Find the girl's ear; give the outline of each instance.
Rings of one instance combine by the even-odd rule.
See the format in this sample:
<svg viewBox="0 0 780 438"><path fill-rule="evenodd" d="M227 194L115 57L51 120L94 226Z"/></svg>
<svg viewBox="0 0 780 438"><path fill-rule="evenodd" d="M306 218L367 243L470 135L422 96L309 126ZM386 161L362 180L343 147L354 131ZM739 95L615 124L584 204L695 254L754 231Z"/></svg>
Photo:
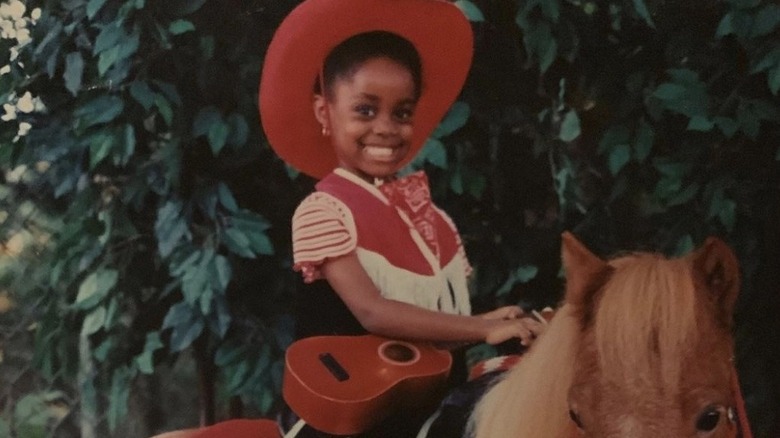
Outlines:
<svg viewBox="0 0 780 438"><path fill-rule="evenodd" d="M321 94L315 94L313 101L313 108L314 114L317 120L324 129L329 129L329 124L327 114L327 101L325 97Z"/></svg>

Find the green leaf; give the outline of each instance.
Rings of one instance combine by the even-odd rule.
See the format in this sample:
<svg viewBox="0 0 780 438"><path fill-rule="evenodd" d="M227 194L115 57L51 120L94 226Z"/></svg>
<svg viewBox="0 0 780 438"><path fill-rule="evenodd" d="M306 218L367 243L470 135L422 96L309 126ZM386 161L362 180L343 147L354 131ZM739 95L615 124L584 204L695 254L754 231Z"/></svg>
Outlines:
<svg viewBox="0 0 780 438"><path fill-rule="evenodd" d="M186 324L175 326L171 335L170 344L171 351L176 352L183 350L192 344L200 335L203 331L204 325L203 319L192 320L189 324Z"/></svg>
<svg viewBox="0 0 780 438"><path fill-rule="evenodd" d="M616 175L630 160L631 156L631 152L630 145L626 144L620 144L614 146L611 150L608 157L608 166L612 175Z"/></svg>
<svg viewBox="0 0 780 438"><path fill-rule="evenodd" d="M102 27L100 32L96 38L93 50L93 55L99 54L109 49L117 46L119 42L125 35L120 22L114 22Z"/></svg>
<svg viewBox="0 0 780 438"><path fill-rule="evenodd" d="M202 251L202 255L197 266L193 266L186 269L182 277L182 292L186 302L192 304L198 301L203 294L210 293L211 285L210 273L208 271L208 266L211 262L214 256L213 250L206 250Z"/></svg>
<svg viewBox="0 0 780 438"><path fill-rule="evenodd" d="M119 421L127 414L127 404L129 397L131 380L134 374L132 370L127 367L122 367L114 370L112 377L111 386L109 392L108 418L109 430L115 431Z"/></svg>
<svg viewBox="0 0 780 438"><path fill-rule="evenodd" d="M662 100L674 100L678 99L683 96L686 90L682 85L671 83L664 83L659 85L653 93L653 96L658 98Z"/></svg>
<svg viewBox="0 0 780 438"><path fill-rule="evenodd" d="M776 4L768 4L760 10L758 12L754 18L753 25L751 31L751 37L755 38L768 35L775 31L780 23L780 6Z"/></svg>
<svg viewBox="0 0 780 438"><path fill-rule="evenodd" d="M536 58L539 64L540 73L545 73L557 56L557 42L554 37L550 25L546 22L539 22L530 26L526 31L523 39L526 48L531 55Z"/></svg>
<svg viewBox="0 0 780 438"><path fill-rule="evenodd" d="M160 95L155 95L154 101L157 108L161 116L168 126L172 126L173 120L173 111L167 99Z"/></svg>
<svg viewBox="0 0 780 438"><path fill-rule="evenodd" d="M634 146L634 156L638 163L643 163L650 154L651 153L654 141L655 133L651 126L642 118L640 122L636 135Z"/></svg>
<svg viewBox="0 0 780 438"><path fill-rule="evenodd" d="M691 118L687 127L687 130L693 131L708 132L712 130L715 126L715 122L704 117L700 116L695 116Z"/></svg>
<svg viewBox="0 0 780 438"><path fill-rule="evenodd" d="M475 22L481 22L485 20L484 16L478 7L474 3L469 0L456 0L454 3L465 15L470 21Z"/></svg>
<svg viewBox="0 0 780 438"><path fill-rule="evenodd" d="M778 91L780 91L780 62L774 69L768 71L767 76L767 80L768 86L772 94L776 96L778 95Z"/></svg>
<svg viewBox="0 0 780 438"><path fill-rule="evenodd" d="M672 195L667 201L667 205L670 206L684 205L694 198L699 192L700 187L698 183L694 183L689 185L682 190L677 193Z"/></svg>
<svg viewBox="0 0 780 438"><path fill-rule="evenodd" d="M447 136L464 126L470 116L471 111L470 107L467 103L460 101L456 101L450 108L441 123L436 128L431 136L437 139Z"/></svg>
<svg viewBox="0 0 780 438"><path fill-rule="evenodd" d="M93 125L105 123L112 121L124 110L124 101L119 97L111 95L102 95L93 99L81 106L76 108L73 114L79 121L79 126L85 128Z"/></svg>
<svg viewBox="0 0 780 438"><path fill-rule="evenodd" d="M577 113L573 108L564 115L561 125L559 136L560 139L565 142L570 142L579 137L581 133L580 120Z"/></svg>
<svg viewBox="0 0 780 438"><path fill-rule="evenodd" d="M191 14L195 12L199 9L205 4L207 0L170 0L167 2L169 6L174 14L178 16L183 16Z"/></svg>
<svg viewBox="0 0 780 438"><path fill-rule="evenodd" d="M103 6L107 0L89 0L86 7L86 11L88 19L92 19L95 15Z"/></svg>
<svg viewBox="0 0 780 438"><path fill-rule="evenodd" d="M441 169L445 169L447 166L447 152L443 143L436 139L429 138L425 144L420 158L429 163Z"/></svg>
<svg viewBox="0 0 780 438"><path fill-rule="evenodd" d="M209 323L212 330L218 335L220 339L225 336L232 320L226 300L223 296L217 296L213 301L214 307L215 309L210 316Z"/></svg>
<svg viewBox="0 0 780 438"><path fill-rule="evenodd" d="M100 306L91 311L84 319L82 326L81 333L82 336L88 336L94 334L104 326L106 314L106 310L105 306Z"/></svg>
<svg viewBox="0 0 780 438"><path fill-rule="evenodd" d="M114 165L119 166L123 166L127 164L135 152L136 140L135 130L133 126L127 123L122 131L123 133L120 149L116 150L120 153L114 155Z"/></svg>
<svg viewBox="0 0 780 438"><path fill-rule="evenodd" d="M115 64L119 58L120 50L120 46L113 46L100 53L98 63L98 73L102 76L107 72L109 68Z"/></svg>
<svg viewBox="0 0 780 438"><path fill-rule="evenodd" d="M780 65L780 45L771 50L766 55L759 59L751 69L750 72L752 74L758 73L762 71L767 70Z"/></svg>
<svg viewBox="0 0 780 438"><path fill-rule="evenodd" d="M72 93L73 97L77 95L81 88L83 71L84 67L84 62L80 52L71 52L66 57L65 64L65 70L63 74L66 89Z"/></svg>
<svg viewBox="0 0 780 438"><path fill-rule="evenodd" d="M98 164L102 161L109 155L116 140L113 136L111 132L101 131L89 137L90 157L90 170L94 170Z"/></svg>
<svg viewBox="0 0 780 438"><path fill-rule="evenodd" d="M652 28L655 28L655 25L648 10L644 0L633 0L634 9L639 16L644 19L647 25Z"/></svg>
<svg viewBox="0 0 780 438"><path fill-rule="evenodd" d="M598 147L597 151L600 155L608 152L618 145L628 145L630 141L630 132L628 128L622 125L616 125L608 128L603 135Z"/></svg>
<svg viewBox="0 0 780 438"><path fill-rule="evenodd" d="M508 278L500 288L496 291L496 295L499 296L505 295L513 289L515 285L519 284L526 283L535 278L538 273L538 267L531 265L525 265L517 268L509 274Z"/></svg>
<svg viewBox="0 0 780 438"><path fill-rule="evenodd" d="M157 219L155 223L155 232L158 242L158 248L161 256L167 257L184 237L188 239L191 237L187 223L182 215L182 206L179 201L171 200L162 206L158 211Z"/></svg>
<svg viewBox="0 0 780 438"><path fill-rule="evenodd" d="M155 99L156 95L145 81L137 81L132 82L129 87L130 95L140 104L148 111L155 103Z"/></svg>
<svg viewBox="0 0 780 438"><path fill-rule="evenodd" d="M683 235L678 241L673 251L673 255L678 256L682 256L688 254L694 250L695 246L693 239L690 235Z"/></svg>
<svg viewBox="0 0 780 438"><path fill-rule="evenodd" d="M14 406L14 420L17 436L28 438L43 438L47 436L46 426L51 416L50 416L44 399L40 394L34 393L23 396Z"/></svg>
<svg viewBox="0 0 780 438"><path fill-rule="evenodd" d="M135 362L140 372L148 375L154 373L154 353L158 350L164 347L164 345L161 340L159 332L155 331L147 333L144 348L142 353L136 356Z"/></svg>
<svg viewBox="0 0 780 438"><path fill-rule="evenodd" d="M207 137L213 154L216 155L220 152L227 142L227 139L230 133L229 126L221 120L211 125Z"/></svg>
<svg viewBox="0 0 780 438"><path fill-rule="evenodd" d="M118 271L111 269L100 269L87 276L81 284L79 288L75 303L78 308L85 309L91 308L100 302L116 284L118 279Z"/></svg>
<svg viewBox="0 0 780 438"><path fill-rule="evenodd" d="M237 113L233 113L228 116L226 120L230 133L227 139L227 143L234 146L243 146L247 141L249 133L249 127L243 115Z"/></svg>
<svg viewBox="0 0 780 438"><path fill-rule="evenodd" d="M715 124L727 138L732 138L734 134L738 131L739 125L736 121L730 118L724 117L715 117L713 120Z"/></svg>
<svg viewBox="0 0 780 438"><path fill-rule="evenodd" d="M218 198L221 204L229 211L234 213L234 212L238 211L238 206L236 201L227 185L221 182L217 186L217 190Z"/></svg>
<svg viewBox="0 0 780 438"><path fill-rule="evenodd" d="M221 255L217 255L213 260L212 264L210 267L214 275L212 278L213 282L216 282L218 288L222 291L225 291L232 277L232 269L230 263L227 258Z"/></svg>
<svg viewBox="0 0 780 438"><path fill-rule="evenodd" d="M179 19L170 23L168 30L172 35L178 35L195 30L194 24L188 20L183 19Z"/></svg>
<svg viewBox="0 0 780 438"><path fill-rule="evenodd" d="M249 350L248 346L241 344L236 345L225 343L218 348L215 354L214 363L221 368L234 364L243 358Z"/></svg>

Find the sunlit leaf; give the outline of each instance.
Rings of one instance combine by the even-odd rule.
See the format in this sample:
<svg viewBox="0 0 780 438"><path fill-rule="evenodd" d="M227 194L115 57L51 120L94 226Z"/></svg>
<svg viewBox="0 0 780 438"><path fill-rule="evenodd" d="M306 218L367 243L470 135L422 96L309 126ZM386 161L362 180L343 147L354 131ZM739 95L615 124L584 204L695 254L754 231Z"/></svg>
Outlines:
<svg viewBox="0 0 780 438"><path fill-rule="evenodd" d="M105 306L99 306L91 311L84 319L82 324L81 335L86 336L92 335L102 328L105 322L106 312Z"/></svg>
<svg viewBox="0 0 780 438"><path fill-rule="evenodd" d="M561 123L559 138L565 142L570 142L579 137L581 132L579 116L575 110L571 109L565 114Z"/></svg>
<svg viewBox="0 0 780 438"><path fill-rule="evenodd" d="M111 269L100 269L87 276L81 284L79 288L75 303L79 308L86 309L95 305L106 296L111 289L116 285L118 278L118 271Z"/></svg>

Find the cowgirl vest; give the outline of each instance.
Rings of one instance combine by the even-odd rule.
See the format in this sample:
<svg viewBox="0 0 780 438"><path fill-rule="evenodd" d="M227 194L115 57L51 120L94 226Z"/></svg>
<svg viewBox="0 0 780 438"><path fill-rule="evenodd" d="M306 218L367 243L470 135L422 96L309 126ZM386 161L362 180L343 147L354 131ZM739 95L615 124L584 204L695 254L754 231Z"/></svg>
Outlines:
<svg viewBox="0 0 780 438"><path fill-rule="evenodd" d="M470 314L467 274L470 269L456 229L446 214L432 205L424 174L416 174L389 184L400 187L404 193L394 194L391 187L377 188L349 173L338 170L316 184L317 192L309 196L322 197L316 202L327 202L337 211L344 226L354 238L354 250L362 266L384 297L428 309L454 314ZM311 256L303 255L304 261L296 260L296 268L306 271L306 265L316 265L324 260L324 255ZM415 216L427 202L428 208L425 221ZM409 180L415 183L410 192ZM405 200L408 205L398 205Z"/></svg>

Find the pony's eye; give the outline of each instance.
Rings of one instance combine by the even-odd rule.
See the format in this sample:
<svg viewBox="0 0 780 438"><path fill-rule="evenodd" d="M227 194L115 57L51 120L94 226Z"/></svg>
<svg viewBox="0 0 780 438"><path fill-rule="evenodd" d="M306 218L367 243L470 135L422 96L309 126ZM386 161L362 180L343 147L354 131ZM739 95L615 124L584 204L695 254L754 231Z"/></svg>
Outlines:
<svg viewBox="0 0 780 438"><path fill-rule="evenodd" d="M705 409L699 416L696 421L696 429L700 432L709 432L715 429L719 423L721 414L720 410L716 407L712 406Z"/></svg>
<svg viewBox="0 0 780 438"><path fill-rule="evenodd" d="M577 413L573 410L569 409L569 415L572 421L576 424L578 428L583 429L584 429L584 427L581 419Z"/></svg>

